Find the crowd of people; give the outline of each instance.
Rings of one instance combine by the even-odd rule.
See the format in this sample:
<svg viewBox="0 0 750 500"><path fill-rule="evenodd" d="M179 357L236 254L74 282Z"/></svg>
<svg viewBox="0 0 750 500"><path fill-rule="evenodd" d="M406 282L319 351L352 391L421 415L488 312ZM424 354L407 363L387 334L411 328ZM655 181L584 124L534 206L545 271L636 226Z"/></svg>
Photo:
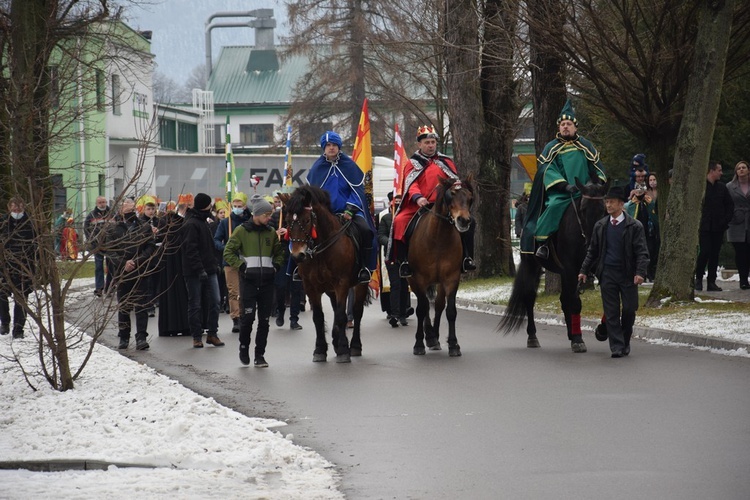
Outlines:
<svg viewBox="0 0 750 500"><path fill-rule="evenodd" d="M265 357L270 317L276 316L276 326L282 327L289 307L290 330L300 330L299 313L305 306L304 290L290 262L280 198L235 192L227 202L202 193L181 195L177 201L160 205L154 196L120 200L115 211L101 195L84 222L85 250L93 254L95 265L94 294L98 297L117 295L119 349L128 349L132 330L131 314L135 315L135 349L148 350L149 320L159 308L158 336L192 336L194 349L210 345L224 347L217 324L222 310L232 318L232 333L239 333L241 363L250 364L251 331L256 322L254 365L268 367ZM385 270L381 279L388 292L382 306L392 327L406 326L410 309L407 278L412 274L407 257L411 216L433 203L438 183L444 178L459 178L455 163L437 150L438 135L432 126L421 126L417 132L418 150L411 156L403 175L403 194L389 195L389 205L375 220L364 195L364 174L342 150L342 138L332 130L323 134L320 142L322 154L308 172L307 182L329 192L332 211L358 228L357 279L362 283L370 282L379 251ZM593 270L613 286L601 288L606 320L614 329L613 354L629 355L629 334L637 307L633 286L654 279L660 243L657 178L648 168L643 154L636 154L631 161L629 186L614 186L606 196L610 225L598 225L580 278L583 282ZM517 200L516 235L521 239L521 250L543 260L550 258L548 240L558 229L563 211L581 195L576 182L607 182L595 145L578 134L574 109L569 101L558 118L559 134L544 148L531 191ZM722 164L710 162L700 226L700 248L695 271L695 288L702 291L702 277L707 267L707 291L719 291L716 280L718 258L724 235L734 248L741 289L750 289L750 174L747 161L736 164L734 177L728 185L721 182ZM25 321L24 303L30 292L36 239L22 199L12 198L0 223L0 232L12 285L0 283L0 333L22 338ZM55 221L55 248L62 259L77 259L79 242L69 210ZM462 233L462 272L474 271L473 230ZM14 297L15 309L11 319L8 297ZM618 253L606 241L613 238L618 242Z"/></svg>

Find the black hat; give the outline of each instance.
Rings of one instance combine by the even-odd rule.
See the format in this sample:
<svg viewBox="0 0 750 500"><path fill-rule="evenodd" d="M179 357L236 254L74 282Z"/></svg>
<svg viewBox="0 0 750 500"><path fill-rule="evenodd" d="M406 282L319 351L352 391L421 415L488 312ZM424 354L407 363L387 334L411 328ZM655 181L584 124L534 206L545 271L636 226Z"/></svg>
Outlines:
<svg viewBox="0 0 750 500"><path fill-rule="evenodd" d="M198 193L194 198L194 209L199 211L203 211L209 208L212 202L212 198L208 195L204 193Z"/></svg>
<svg viewBox="0 0 750 500"><path fill-rule="evenodd" d="M623 188L619 186L612 186L604 197L606 199L619 199L625 202L628 198Z"/></svg>

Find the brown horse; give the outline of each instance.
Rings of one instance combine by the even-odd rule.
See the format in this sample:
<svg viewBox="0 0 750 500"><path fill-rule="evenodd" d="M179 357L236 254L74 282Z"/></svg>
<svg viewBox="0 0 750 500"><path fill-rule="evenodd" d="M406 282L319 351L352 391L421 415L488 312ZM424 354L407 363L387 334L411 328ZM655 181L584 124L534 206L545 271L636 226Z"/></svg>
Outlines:
<svg viewBox="0 0 750 500"><path fill-rule="evenodd" d="M322 304L322 294L328 295L334 312L334 323L332 329L332 343L339 363L351 362L350 356L361 356L360 323L365 303L368 297L368 284L358 284L355 246L351 238L346 235L349 222L343 223L331 210L329 194L324 190L311 186L298 187L292 194L281 194L280 198L284 206L284 216L290 242L291 257L298 263L298 271L310 301L316 333L316 344L313 357L313 362L326 362L328 348ZM350 347L346 334L346 305L348 290L355 287L354 328Z"/></svg>
<svg viewBox="0 0 750 500"><path fill-rule="evenodd" d="M430 350L440 350L439 329L442 313L447 304L446 316L449 324L448 344L450 357L461 356L461 350L456 338L455 323L457 314L456 305L456 296L459 284L463 257L461 237L459 233L467 231L470 225L470 210L473 199L472 175L464 180L442 179L437 188L437 196L433 207L422 216L409 239L408 259L412 270L412 275L408 280L411 288L417 297L417 323L416 342L413 349L415 355L425 355L425 339ZM429 318L430 306L428 292L433 285L437 285L437 293L434 302L434 322Z"/></svg>

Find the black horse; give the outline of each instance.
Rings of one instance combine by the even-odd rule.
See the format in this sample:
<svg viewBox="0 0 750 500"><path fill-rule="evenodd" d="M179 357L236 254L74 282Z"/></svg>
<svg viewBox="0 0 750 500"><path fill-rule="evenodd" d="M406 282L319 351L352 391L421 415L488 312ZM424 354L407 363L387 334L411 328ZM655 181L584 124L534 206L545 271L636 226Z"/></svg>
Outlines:
<svg viewBox="0 0 750 500"><path fill-rule="evenodd" d="M543 268L561 275L561 287L560 300L569 338L573 352L586 352L587 348L581 337L581 324L580 320L581 304L579 294L577 277L586 253L587 246L594 224L606 214L604 199L609 184L590 183L583 185L576 180L576 184L582 195L572 203L565 212L561 220L558 231L549 238L550 259L540 260L533 254L522 254L507 308L498 326L498 330L508 333L517 330L527 318L527 348L541 347L537 338L533 311L537 296L537 292Z"/></svg>

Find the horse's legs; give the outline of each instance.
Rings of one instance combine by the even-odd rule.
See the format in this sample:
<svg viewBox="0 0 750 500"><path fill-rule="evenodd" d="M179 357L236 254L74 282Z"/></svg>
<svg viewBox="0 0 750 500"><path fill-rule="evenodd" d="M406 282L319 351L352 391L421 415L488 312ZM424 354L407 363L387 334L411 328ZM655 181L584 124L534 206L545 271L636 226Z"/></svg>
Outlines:
<svg viewBox="0 0 750 500"><path fill-rule="evenodd" d="M335 301L336 305L334 312L334 319L336 334L332 341L335 351L337 355L336 362L341 363L346 363L351 362L348 339L346 334L347 312L346 314L347 298L349 290L345 283L337 288Z"/></svg>
<svg viewBox="0 0 750 500"><path fill-rule="evenodd" d="M536 348L541 347L536 334L537 330L535 325L534 314L534 306L536 299L536 292L534 292L534 296L527 304L527 348Z"/></svg>
<svg viewBox="0 0 750 500"><path fill-rule="evenodd" d="M326 339L324 314L322 309L321 296L320 294L312 294L308 293L310 304L313 314L313 321L316 331L316 343L313 358L313 362L325 362L327 358L327 353L328 347Z"/></svg>
<svg viewBox="0 0 750 500"><path fill-rule="evenodd" d="M582 307L580 297L577 290L577 276L565 274L561 275L561 289L560 300L565 318L568 337L571 342L571 348L573 352L578 353L587 352L587 348L582 338L580 313Z"/></svg>
<svg viewBox="0 0 750 500"><path fill-rule="evenodd" d="M457 316L456 301L456 296L458 287L458 283L456 283L454 288L448 292L448 297L446 313L446 317L448 321L449 327L448 343L449 347L449 356L454 357L461 356L460 346L457 341L455 324Z"/></svg>
<svg viewBox="0 0 750 500"><path fill-rule="evenodd" d="M350 345L350 350L351 356L362 356L362 346L360 334L360 326L364 308L364 304L367 298L368 290L368 285L361 284L355 287L354 318L354 328Z"/></svg>
<svg viewBox="0 0 750 500"><path fill-rule="evenodd" d="M425 330L426 334L426 341L427 347L431 350L441 350L441 346L439 340L439 329L443 310L445 309L445 291L442 286L438 286L437 290L437 294L434 301L434 322ZM429 315L428 313L427 321L429 322Z"/></svg>
<svg viewBox="0 0 750 500"><path fill-rule="evenodd" d="M417 331L415 336L416 340L413 350L413 355L424 355L426 352L424 341L424 324L429 312L429 300L424 290L413 285L412 288L417 297L417 306L416 310L417 318Z"/></svg>

